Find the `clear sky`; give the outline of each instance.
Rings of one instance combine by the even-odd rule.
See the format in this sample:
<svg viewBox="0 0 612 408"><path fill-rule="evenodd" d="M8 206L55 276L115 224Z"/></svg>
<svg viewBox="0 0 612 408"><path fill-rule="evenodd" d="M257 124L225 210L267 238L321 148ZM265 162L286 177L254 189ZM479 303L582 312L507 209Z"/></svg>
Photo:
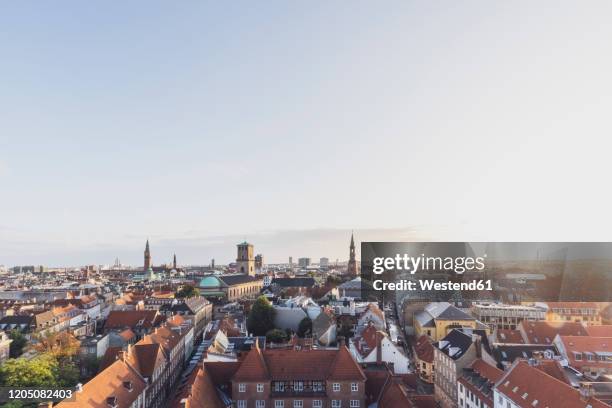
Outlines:
<svg viewBox="0 0 612 408"><path fill-rule="evenodd" d="M126 263L140 263L145 239L151 237L154 260L167 261L175 250L184 263L228 262L234 255L236 241L246 238L271 261L285 261L288 255L346 259L350 230L355 228L358 240L389 239L530 240L611 240L610 163L612 124L612 2L394 1L227 2L149 1L17 1L0 3L0 264L52 264L111 263L117 255Z"/></svg>

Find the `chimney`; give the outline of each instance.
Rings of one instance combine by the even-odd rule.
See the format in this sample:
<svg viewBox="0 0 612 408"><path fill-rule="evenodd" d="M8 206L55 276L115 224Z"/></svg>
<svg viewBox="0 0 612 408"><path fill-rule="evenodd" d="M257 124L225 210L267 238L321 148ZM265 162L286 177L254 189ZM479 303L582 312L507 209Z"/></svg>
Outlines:
<svg viewBox="0 0 612 408"><path fill-rule="evenodd" d="M381 365L382 361L382 341L383 335L380 331L376 331L376 363Z"/></svg>
<svg viewBox="0 0 612 408"><path fill-rule="evenodd" d="M475 347L476 357L478 358L482 358L482 341L480 336L476 336L475 342Z"/></svg>
<svg viewBox="0 0 612 408"><path fill-rule="evenodd" d="M594 395L594 391L591 383L584 382L580 382L580 392L581 400L585 402L587 402L592 399Z"/></svg>

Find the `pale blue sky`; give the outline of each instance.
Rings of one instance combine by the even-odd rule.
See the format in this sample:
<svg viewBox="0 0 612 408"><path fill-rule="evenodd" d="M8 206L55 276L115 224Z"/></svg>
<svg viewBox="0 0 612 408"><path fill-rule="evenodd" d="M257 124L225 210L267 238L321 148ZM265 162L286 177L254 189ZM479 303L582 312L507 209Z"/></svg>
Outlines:
<svg viewBox="0 0 612 408"><path fill-rule="evenodd" d="M398 1L244 2L68 1L46 2L1 2L0 8L0 264L33 263L58 264L109 263L117 256L130 263L141 263L143 241L149 236L165 261L175 249L186 263L204 263L214 256L222 263L234 257L233 242L244 236L272 261L301 256L346 258L345 241L340 239L356 228L360 240L404 237L471 240L610 240L611 227L609 182L612 97L612 2ZM287 244L286 237L304 231L304 243Z"/></svg>

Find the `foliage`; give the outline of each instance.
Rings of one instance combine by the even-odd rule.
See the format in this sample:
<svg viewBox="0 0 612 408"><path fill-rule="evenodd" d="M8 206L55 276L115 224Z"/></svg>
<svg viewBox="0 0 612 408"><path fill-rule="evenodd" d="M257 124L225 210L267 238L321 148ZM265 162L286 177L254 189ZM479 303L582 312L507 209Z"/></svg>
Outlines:
<svg viewBox="0 0 612 408"><path fill-rule="evenodd" d="M29 360L24 358L12 359L7 360L0 368L0 381L3 386L24 387L53 387L57 385L57 375L59 366L57 362L51 355L44 354Z"/></svg>
<svg viewBox="0 0 612 408"><path fill-rule="evenodd" d="M178 298L189 298L193 297L200 296L200 292L199 289L191 285L184 285L175 293L175 297Z"/></svg>
<svg viewBox="0 0 612 408"><path fill-rule="evenodd" d="M259 296L252 306L247 319L247 328L249 332L257 336L262 336L274 328L274 324L275 310L265 296Z"/></svg>
<svg viewBox="0 0 612 408"><path fill-rule="evenodd" d="M302 338L308 335L312 334L312 321L309 317L305 317L300 321L297 332L297 335Z"/></svg>
<svg viewBox="0 0 612 408"><path fill-rule="evenodd" d="M71 333L65 332L50 332L48 331L42 334L37 338L38 342L35 346L36 350L42 353L48 353L62 363L64 363L71 359L78 353L80 345L79 341Z"/></svg>
<svg viewBox="0 0 612 408"><path fill-rule="evenodd" d="M273 330L269 330L266 334L266 339L268 342L275 343L282 343L286 342L288 338L284 330L278 329L271 329Z"/></svg>
<svg viewBox="0 0 612 408"><path fill-rule="evenodd" d="M17 329L13 329L13 330L9 332L9 338L13 340L10 345L10 349L9 353L11 358L15 358L21 355L26 344L27 340L25 336Z"/></svg>

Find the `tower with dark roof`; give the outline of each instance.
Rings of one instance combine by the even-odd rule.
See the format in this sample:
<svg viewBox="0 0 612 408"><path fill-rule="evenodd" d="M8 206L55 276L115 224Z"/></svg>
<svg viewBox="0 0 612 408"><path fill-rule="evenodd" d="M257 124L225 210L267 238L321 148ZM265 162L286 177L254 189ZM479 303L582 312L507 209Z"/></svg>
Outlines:
<svg viewBox="0 0 612 408"><path fill-rule="evenodd" d="M355 254L355 246L353 233L351 233L351 238L349 252L348 270L347 271L350 276L356 276L357 274L357 266Z"/></svg>
<svg viewBox="0 0 612 408"><path fill-rule="evenodd" d="M152 267L151 261L151 257L149 243L148 239L147 238L144 254L144 270L145 272L149 270L148 269Z"/></svg>

